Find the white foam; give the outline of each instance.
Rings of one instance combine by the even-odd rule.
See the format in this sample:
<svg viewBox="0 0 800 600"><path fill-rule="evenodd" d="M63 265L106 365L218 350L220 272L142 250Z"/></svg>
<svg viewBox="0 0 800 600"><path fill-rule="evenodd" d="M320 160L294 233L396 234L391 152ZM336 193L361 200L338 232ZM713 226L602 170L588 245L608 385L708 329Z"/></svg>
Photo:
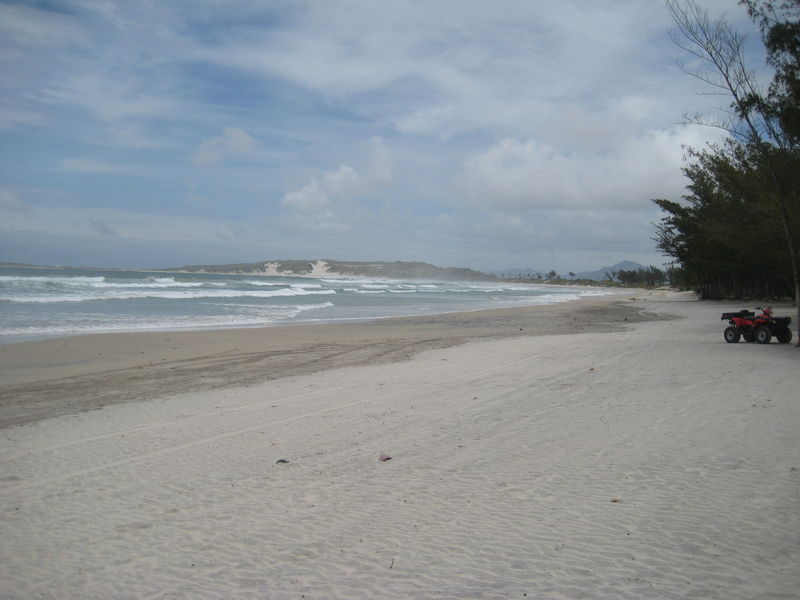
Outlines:
<svg viewBox="0 0 800 600"><path fill-rule="evenodd" d="M71 277L26 276L0 276L0 282L8 282L14 284L39 283L45 283L54 284L52 283L71 285L84 285L93 283L97 283L105 281L105 277L85 277L81 276Z"/></svg>
<svg viewBox="0 0 800 600"><path fill-rule="evenodd" d="M0 296L0 301L19 303L49 303L136 299L141 299L145 298L183 300L188 299L254 297L262 298L304 296L311 295L328 295L337 294L336 290L323 289L319 290L312 290L285 288L271 291L238 290L157 291L153 290L110 291L102 294L87 292L79 294L67 294L40 296Z"/></svg>
<svg viewBox="0 0 800 600"><path fill-rule="evenodd" d="M151 280L148 282L134 282L128 283L100 282L93 284L89 287L101 289L105 288L112 289L145 289L152 288L156 289L177 288L192 288L209 286L214 287L226 286L224 283L214 282L187 282L165 281Z"/></svg>
<svg viewBox="0 0 800 600"><path fill-rule="evenodd" d="M347 284L354 285L352 284L363 285L386 285L387 280L382 280L362 278L339 278L335 279L329 278L319 280L325 283L334 284Z"/></svg>
<svg viewBox="0 0 800 600"><path fill-rule="evenodd" d="M630 291L516 284L503 282L409 281L375 278L327 278L322 279L266 277L250 274L222 277L206 274L184 274L168 276L139 272L103 272L103 276L77 271L74 276L18 275L0 275L0 300L4 308L0 317L0 335L37 335L116 330L141 330L196 326L231 327L254 325L295 319L302 312L321 305L294 306L311 300L316 296L325 296L332 301L321 306L329 309L314 315L316 322L354 318L358 320L414 314L430 314L491 308L529 306L569 301L588 296L605 296Z"/></svg>
<svg viewBox="0 0 800 600"><path fill-rule="evenodd" d="M273 287L278 286L283 286L288 285L281 282L269 281L251 280L247 280L242 282L247 285L258 286L269 286Z"/></svg>
<svg viewBox="0 0 800 600"><path fill-rule="evenodd" d="M320 289L323 287L321 284L311 283L292 283L291 286L292 288L303 289Z"/></svg>
<svg viewBox="0 0 800 600"><path fill-rule="evenodd" d="M80 276L72 277L22 276L0 276L0 283L10 284L17 287L27 287L35 289L44 287L48 289L57 286L96 288L145 288L194 287L227 285L225 283L215 282L195 282L177 281L171 277L155 277L138 280L134 279L126 281L110 281L105 277L84 277Z"/></svg>
<svg viewBox="0 0 800 600"><path fill-rule="evenodd" d="M233 304L219 304L241 310L235 314L215 315L189 315L165 317L138 317L134 320L126 318L95 322L88 325L85 321L67 322L46 326L13 327L0 329L0 336L55 336L79 333L84 334L93 333L126 332L185 329L214 328L223 329L241 327L263 326L290 320L305 312L329 308L335 306L331 301L317 304L303 305L273 306Z"/></svg>

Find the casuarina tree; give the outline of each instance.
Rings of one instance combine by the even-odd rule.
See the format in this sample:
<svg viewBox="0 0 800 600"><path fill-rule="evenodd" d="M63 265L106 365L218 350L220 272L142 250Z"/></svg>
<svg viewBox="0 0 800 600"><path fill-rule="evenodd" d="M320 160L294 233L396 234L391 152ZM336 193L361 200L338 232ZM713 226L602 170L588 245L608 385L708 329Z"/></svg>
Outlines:
<svg viewBox="0 0 800 600"><path fill-rule="evenodd" d="M725 184L702 191L725 195L732 191L743 208L751 208L766 220L761 226L766 230L774 229L789 272L800 323L800 264L798 260L800 221L800 108L800 0L742 0L749 13L759 24L770 63L775 70L773 81L766 93L761 91L752 72L748 70L743 57L743 36L732 30L724 19L712 20L705 9L693 0L665 0L676 26L672 40L702 65L688 72L731 99L722 121L709 122L697 116L693 120L725 129L731 135L727 147L694 155L706 158L698 164L707 170L714 157L725 159L737 172L735 176L718 178L715 183ZM696 218L705 219L705 224L714 223L712 230L726 229L725 218L715 214L695 214L697 203L687 207L665 201L656 202L671 215L662 221L658 234L661 249L674 245L681 255L671 254L683 264L702 263L706 247L692 248L690 243L681 245L685 233L702 224L691 222ZM702 187L702 173L695 173L695 179L687 172L695 187ZM740 212L730 215L729 219L743 219ZM698 199L695 188L692 195Z"/></svg>

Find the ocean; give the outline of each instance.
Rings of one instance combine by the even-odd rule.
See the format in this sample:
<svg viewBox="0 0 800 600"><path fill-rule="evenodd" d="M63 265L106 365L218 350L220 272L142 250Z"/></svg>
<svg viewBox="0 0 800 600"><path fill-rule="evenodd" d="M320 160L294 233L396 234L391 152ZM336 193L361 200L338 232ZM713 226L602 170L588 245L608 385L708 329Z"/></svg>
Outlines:
<svg viewBox="0 0 800 600"><path fill-rule="evenodd" d="M358 321L384 317L437 314L449 312L548 304L571 301L582 297L615 294L617 290L491 282L400 281L363 278L328 278L320 279L233 274L190 273L122 270L0 267L0 343L91 333L254 327L291 324Z"/></svg>

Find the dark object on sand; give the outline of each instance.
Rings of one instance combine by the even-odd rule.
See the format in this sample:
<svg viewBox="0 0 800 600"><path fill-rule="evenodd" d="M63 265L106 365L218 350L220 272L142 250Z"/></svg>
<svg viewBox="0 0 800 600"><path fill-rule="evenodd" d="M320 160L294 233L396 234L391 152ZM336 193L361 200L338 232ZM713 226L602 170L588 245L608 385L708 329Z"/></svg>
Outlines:
<svg viewBox="0 0 800 600"><path fill-rule="evenodd" d="M278 459L276 462L276 464L288 464L290 460L286 459Z"/></svg>
<svg viewBox="0 0 800 600"><path fill-rule="evenodd" d="M792 342L792 332L789 326L791 322L791 317L774 317L770 306L763 309L759 307L755 310L762 310L761 314L757 316L754 312L743 309L737 312L727 312L722 314L721 320L729 320L729 325L724 331L725 342L737 344L742 336L746 342L757 342L761 344L768 344L773 336L782 344Z"/></svg>

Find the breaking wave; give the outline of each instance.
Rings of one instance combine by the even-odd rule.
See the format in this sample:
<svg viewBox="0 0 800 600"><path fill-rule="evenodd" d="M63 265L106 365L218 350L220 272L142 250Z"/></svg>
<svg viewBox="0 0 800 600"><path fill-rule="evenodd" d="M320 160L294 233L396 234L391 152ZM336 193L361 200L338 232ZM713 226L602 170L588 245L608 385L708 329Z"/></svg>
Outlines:
<svg viewBox="0 0 800 600"><path fill-rule="evenodd" d="M565 302L588 296L608 295L615 291L506 283L501 281L487 283L390 280L361 277L315 279L298 277L193 273L176 273L83 269L44 269L1 267L0 275L0 342L14 341L25 336L29 338L107 331L141 331L208 327L229 328L307 322L343 322L385 317L441 313Z"/></svg>

